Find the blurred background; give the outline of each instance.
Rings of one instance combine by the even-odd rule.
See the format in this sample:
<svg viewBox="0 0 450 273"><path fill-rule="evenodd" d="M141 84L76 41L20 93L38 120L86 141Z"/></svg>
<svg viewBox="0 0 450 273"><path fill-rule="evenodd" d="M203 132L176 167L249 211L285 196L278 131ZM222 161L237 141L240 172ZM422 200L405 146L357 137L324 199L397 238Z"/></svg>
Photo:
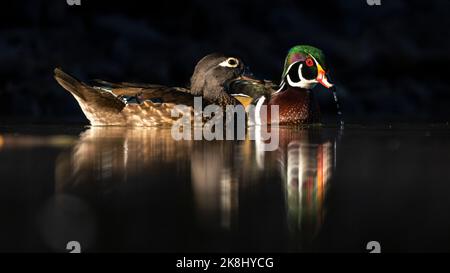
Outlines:
<svg viewBox="0 0 450 273"><path fill-rule="evenodd" d="M196 62L203 56L214 51L241 56L257 77L279 81L285 55L290 47L299 44L309 44L321 48L324 52L340 97L346 121L355 123L426 122L447 123L450 118L450 82L446 73L450 58L450 0L418 1L395 0L391 1L381 0L381 6L369 6L365 0L305 1L282 0L267 2L256 0L224 0L220 1L202 0L177 2L171 1L103 1L81 0L81 6L69 6L65 0L46 0L20 1L1 3L0 14L0 121L24 120L32 122L56 120L60 121L87 122L74 99L53 80L53 69L58 66L84 80L100 78L112 81L136 81L181 86L187 85ZM324 115L332 119L336 114L331 93L320 86L316 89Z"/></svg>

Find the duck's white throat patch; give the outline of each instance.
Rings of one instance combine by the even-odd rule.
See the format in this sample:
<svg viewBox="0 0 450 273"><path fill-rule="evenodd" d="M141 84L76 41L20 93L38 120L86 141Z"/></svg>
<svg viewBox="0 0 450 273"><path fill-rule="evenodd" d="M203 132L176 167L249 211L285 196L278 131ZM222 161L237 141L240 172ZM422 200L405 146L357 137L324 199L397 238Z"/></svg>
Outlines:
<svg viewBox="0 0 450 273"><path fill-rule="evenodd" d="M300 80L301 81L296 82L292 81L289 75L289 72L293 64L296 64L294 63L288 68L288 72L286 78L289 85L295 87L299 87L305 89L311 89L317 84L317 80L315 79L313 79L309 80L304 78L301 71L303 66L303 64L300 64L298 69L298 73Z"/></svg>

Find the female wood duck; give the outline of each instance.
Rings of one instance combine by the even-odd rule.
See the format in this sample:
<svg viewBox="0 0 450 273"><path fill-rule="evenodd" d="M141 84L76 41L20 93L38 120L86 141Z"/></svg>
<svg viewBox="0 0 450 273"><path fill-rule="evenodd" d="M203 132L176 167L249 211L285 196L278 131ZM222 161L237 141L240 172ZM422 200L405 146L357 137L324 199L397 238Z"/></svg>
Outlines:
<svg viewBox="0 0 450 273"><path fill-rule="evenodd" d="M238 100L226 92L233 81L245 78L244 76L245 66L239 58L226 56L221 54L209 54L198 62L191 78L191 88L172 87L150 84L120 83L111 83L97 79L98 85L89 85L76 79L56 67L54 74L56 81L74 96L78 102L84 114L93 126L106 126L110 125L129 126L158 126L171 125L178 119L171 116L171 110L178 104L194 107L194 96L202 96L204 104L216 104L220 106L240 104Z"/></svg>
<svg viewBox="0 0 450 273"><path fill-rule="evenodd" d="M269 81L259 81L255 80L251 81L246 80L236 82L240 93L246 94L257 99L252 100L256 105L254 122L257 124L266 123L270 123L270 118L260 117L259 113L261 105L268 105L268 114L270 114L270 105L278 105L279 109L279 125L294 125L314 123L319 121L319 109L311 90L318 82L327 88L334 86L328 80L326 75L327 71L325 64L325 57L321 50L311 46L303 45L299 45L290 49L286 57L281 82L277 91L275 84ZM241 94L235 97L240 100Z"/></svg>

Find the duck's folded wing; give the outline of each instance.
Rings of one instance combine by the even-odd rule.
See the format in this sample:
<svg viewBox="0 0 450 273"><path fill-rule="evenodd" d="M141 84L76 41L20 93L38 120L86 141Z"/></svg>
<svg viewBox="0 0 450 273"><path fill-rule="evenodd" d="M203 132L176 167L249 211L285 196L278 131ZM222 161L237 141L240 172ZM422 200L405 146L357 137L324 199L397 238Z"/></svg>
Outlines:
<svg viewBox="0 0 450 273"><path fill-rule="evenodd" d="M182 104L192 106L194 101L194 96L190 94L189 89L178 87L169 87L161 85L154 84L136 83L130 83L126 82L116 83L109 82L102 80L95 80L96 83L101 84L95 88L108 90L117 96L122 97L134 97L138 98L141 102L145 101L149 101L161 103L171 103Z"/></svg>
<svg viewBox="0 0 450 273"><path fill-rule="evenodd" d="M121 82L117 83L106 81L107 80L95 79L94 78L93 82L100 85L101 86L113 88L136 88L141 89L150 88L150 89L154 88L163 87L162 85L145 83L141 83Z"/></svg>
<svg viewBox="0 0 450 273"><path fill-rule="evenodd" d="M125 82L115 83L99 79L95 79L93 86L98 88L105 89L109 90L118 96L137 96L141 94L143 90L147 90L146 92L156 89L165 88L165 86L153 84L139 83L131 83Z"/></svg>
<svg viewBox="0 0 450 273"><path fill-rule="evenodd" d="M139 97L143 101L150 101L160 103L171 103L192 106L194 105L194 95L190 94L188 89L181 88L177 87L158 87L160 88L143 89Z"/></svg>
<svg viewBox="0 0 450 273"><path fill-rule="evenodd" d="M234 81L230 87L229 93L237 99L243 104L246 105L253 102L257 100L263 96L269 99L275 91L276 92L277 88L276 84L270 81L264 80L260 80L249 78L240 80Z"/></svg>

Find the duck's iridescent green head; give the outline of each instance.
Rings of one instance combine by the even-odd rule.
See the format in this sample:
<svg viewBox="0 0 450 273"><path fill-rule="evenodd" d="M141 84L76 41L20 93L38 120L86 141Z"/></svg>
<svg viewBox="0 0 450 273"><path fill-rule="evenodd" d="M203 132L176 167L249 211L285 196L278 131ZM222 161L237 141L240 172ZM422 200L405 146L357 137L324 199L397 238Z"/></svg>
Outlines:
<svg viewBox="0 0 450 273"><path fill-rule="evenodd" d="M327 88L334 86L330 83L329 83L326 75L327 73L327 68L325 62L325 56L321 50L312 46L304 45L299 45L290 49L286 57L282 77L281 85L286 83L291 86L309 89L313 88L318 82Z"/></svg>

